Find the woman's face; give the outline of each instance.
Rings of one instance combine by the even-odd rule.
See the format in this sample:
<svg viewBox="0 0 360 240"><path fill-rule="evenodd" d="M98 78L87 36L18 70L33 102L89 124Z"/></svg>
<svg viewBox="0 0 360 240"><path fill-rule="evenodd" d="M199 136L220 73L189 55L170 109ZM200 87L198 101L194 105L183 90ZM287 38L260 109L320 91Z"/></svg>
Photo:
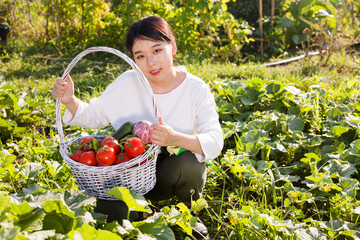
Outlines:
<svg viewBox="0 0 360 240"><path fill-rule="evenodd" d="M159 41L148 40L136 39L133 45L132 50L135 62L144 74L148 81L157 82L167 81L172 80L174 76L173 61L173 57L176 53L176 45L170 43Z"/></svg>

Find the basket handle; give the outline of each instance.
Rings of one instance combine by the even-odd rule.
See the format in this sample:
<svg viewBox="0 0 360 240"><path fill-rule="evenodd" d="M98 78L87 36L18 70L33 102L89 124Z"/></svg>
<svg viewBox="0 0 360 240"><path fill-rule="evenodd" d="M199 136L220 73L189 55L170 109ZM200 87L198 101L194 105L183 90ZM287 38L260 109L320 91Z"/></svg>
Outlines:
<svg viewBox="0 0 360 240"><path fill-rule="evenodd" d="M104 52L111 53L123 59L137 72L142 83L146 89L152 101L154 109L153 108L156 123L158 123L158 109L153 92L148 81L140 69L131 58L124 54L118 50L107 47L100 46L96 47L92 47L85 50L77 55L69 64L62 75L62 79L65 83L66 76L67 77L71 70L79 60L85 56L90 53L97 52ZM61 98L58 97L56 100L56 124L60 138L60 146L64 145L65 141L66 141L64 136L61 117L61 107L60 109Z"/></svg>

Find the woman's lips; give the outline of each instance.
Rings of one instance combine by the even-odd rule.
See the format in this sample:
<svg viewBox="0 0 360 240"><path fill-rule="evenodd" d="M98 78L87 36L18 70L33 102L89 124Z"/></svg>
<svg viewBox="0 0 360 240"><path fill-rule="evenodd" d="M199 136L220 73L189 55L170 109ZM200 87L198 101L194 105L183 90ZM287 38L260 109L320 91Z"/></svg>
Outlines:
<svg viewBox="0 0 360 240"><path fill-rule="evenodd" d="M150 71L150 74L154 76L158 75L160 73L160 69L158 69L156 70Z"/></svg>

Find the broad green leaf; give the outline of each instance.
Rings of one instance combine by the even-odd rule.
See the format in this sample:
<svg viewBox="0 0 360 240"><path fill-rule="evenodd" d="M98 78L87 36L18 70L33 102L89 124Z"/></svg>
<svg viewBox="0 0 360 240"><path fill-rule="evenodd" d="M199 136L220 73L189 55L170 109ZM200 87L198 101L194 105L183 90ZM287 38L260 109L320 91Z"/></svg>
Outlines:
<svg viewBox="0 0 360 240"><path fill-rule="evenodd" d="M108 191L108 194L116 197L120 200L124 201L127 206L128 206L130 212L131 211L150 212L150 209L146 208L148 205L148 203L144 197L136 194L131 190L128 189L124 187L115 187Z"/></svg>
<svg viewBox="0 0 360 240"><path fill-rule="evenodd" d="M16 125L15 124L8 121L2 118L0 118L0 127L6 128L8 130L14 129L12 128Z"/></svg>
<svg viewBox="0 0 360 240"><path fill-rule="evenodd" d="M339 231L343 229L343 228L346 224L346 223L340 220L331 220L327 222L324 223L326 224L322 224L320 225L326 229L331 229L337 231Z"/></svg>
<svg viewBox="0 0 360 240"><path fill-rule="evenodd" d="M14 215L22 215L34 210L35 210L34 207L30 206L28 202L24 201L24 202L20 204L16 203L10 203L11 211Z"/></svg>
<svg viewBox="0 0 360 240"><path fill-rule="evenodd" d="M155 239L164 240L170 240L175 239L175 236L173 232L169 226L165 223L165 217L163 214L159 214L140 222L133 222L133 226L139 229L141 233L149 235L155 238Z"/></svg>
<svg viewBox="0 0 360 240"><path fill-rule="evenodd" d="M286 17L280 17L279 20L279 27L284 28L291 28L297 25L296 24L296 23L288 18Z"/></svg>
<svg viewBox="0 0 360 240"><path fill-rule="evenodd" d="M68 236L73 240L78 240L82 239L91 240L121 240L122 238L118 235L109 231L106 231L99 229L98 230L93 227L92 227L87 224L85 224L80 227L68 233Z"/></svg>
<svg viewBox="0 0 360 240"><path fill-rule="evenodd" d="M14 105L13 104L13 102L9 95L9 94L1 92L0 93L0 108L4 108L10 106Z"/></svg>
<svg viewBox="0 0 360 240"><path fill-rule="evenodd" d="M203 209L208 207L207 201L204 199L201 198L195 201L192 201L192 202L190 210L192 212L199 212Z"/></svg>
<svg viewBox="0 0 360 240"><path fill-rule="evenodd" d="M335 174L342 177L348 178L352 177L350 176L357 171L355 167L351 164L344 164L337 160L332 160L330 166L323 169L331 171L330 172L330 174Z"/></svg>
<svg viewBox="0 0 360 240"><path fill-rule="evenodd" d="M24 127L22 127L14 126L14 129L12 131L12 135L15 137L21 137L25 136L28 132L28 129Z"/></svg>
<svg viewBox="0 0 360 240"><path fill-rule="evenodd" d="M302 162L306 163L317 162L321 160L321 159L317 154L313 153L306 153L305 156L305 158L302 158L301 161Z"/></svg>
<svg viewBox="0 0 360 240"><path fill-rule="evenodd" d="M192 231L192 227L196 222L197 218L192 216L189 210L185 205L184 203L180 203L175 206L171 206L171 208L167 207L162 208L161 211L167 215L168 215L167 222L172 225L176 225L183 229L187 234L191 235Z"/></svg>
<svg viewBox="0 0 360 240"><path fill-rule="evenodd" d="M299 239L306 240L323 240L325 235L324 233L317 228L313 227L309 227L311 228L305 230L305 229L301 231L300 236L299 234Z"/></svg>
<svg viewBox="0 0 360 240"><path fill-rule="evenodd" d="M55 230L47 230L43 231L37 231L29 233L26 232L25 236L31 240L40 240L44 239L44 240L48 239L52 239L51 237L55 236ZM54 239L56 239L55 237Z"/></svg>
<svg viewBox="0 0 360 240"><path fill-rule="evenodd" d="M13 102L13 110L16 111L20 110L21 108L18 104L19 99L14 95L13 94L9 94L10 97Z"/></svg>
<svg viewBox="0 0 360 240"><path fill-rule="evenodd" d="M324 145L320 151L321 155L335 154L339 154L343 153L346 147L344 143L344 142L337 141L332 145Z"/></svg>
<svg viewBox="0 0 360 240"><path fill-rule="evenodd" d="M300 39L300 35L298 34L294 34L292 37L293 42L296 44L300 44L301 43Z"/></svg>
<svg viewBox="0 0 360 240"><path fill-rule="evenodd" d="M304 13L309 11L312 6L316 3L316 0L303 0L298 2L298 14L299 16L304 14Z"/></svg>
<svg viewBox="0 0 360 240"><path fill-rule="evenodd" d="M349 145L351 146L349 150L349 153L353 155L359 156L360 154L360 139L358 139L354 141Z"/></svg>
<svg viewBox="0 0 360 240"><path fill-rule="evenodd" d="M359 181L355 179L345 177L341 177L339 180L339 184L342 189L342 192L351 197L355 198L357 192L359 188Z"/></svg>
<svg viewBox="0 0 360 240"><path fill-rule="evenodd" d="M26 231L30 232L35 231L42 230L43 226L43 222L45 214L45 212L38 209L39 210L30 211L24 214L18 215L16 216L19 218L17 222L16 221L16 225L20 227L22 231Z"/></svg>
<svg viewBox="0 0 360 240"><path fill-rule="evenodd" d="M268 94L271 94L275 96L278 94L280 94L282 89L282 85L278 83L271 83L269 84L268 84L265 88Z"/></svg>
<svg viewBox="0 0 360 240"><path fill-rule="evenodd" d="M64 200L54 199L52 200L47 200L44 202L43 209L47 212L55 212L61 214L59 213L72 217L76 216L75 215L75 213L69 209L69 207L62 201Z"/></svg>
<svg viewBox="0 0 360 240"><path fill-rule="evenodd" d="M297 95L301 93L301 90L293 86L286 86L284 89L288 91L288 92L294 94L292 95Z"/></svg>
<svg viewBox="0 0 360 240"><path fill-rule="evenodd" d="M57 233L66 234L75 228L76 224L76 219L73 218L66 215L55 213L57 212L53 211L51 212L47 212L44 218L43 223L43 230L55 230L56 232Z"/></svg>
<svg viewBox="0 0 360 240"><path fill-rule="evenodd" d="M340 121L342 117L342 115L341 111L337 108L333 108L329 110L326 113L327 117L332 120L336 121Z"/></svg>
<svg viewBox="0 0 360 240"><path fill-rule="evenodd" d="M1 194L0 197L0 219L2 219L6 213L10 211L11 208L10 205L11 198L9 196L5 196Z"/></svg>
<svg viewBox="0 0 360 240"><path fill-rule="evenodd" d="M35 180L39 178L39 175L46 171L46 170L41 163L33 162L29 162L24 165L24 168L22 168L21 173L29 179L33 179Z"/></svg>
<svg viewBox="0 0 360 240"><path fill-rule="evenodd" d="M9 240L26 240L27 238L21 234L19 227L12 227L10 228L2 228L0 231L0 239Z"/></svg>
<svg viewBox="0 0 360 240"><path fill-rule="evenodd" d="M315 136L315 137L310 138L307 147L314 147L319 146L323 143L324 139L319 136Z"/></svg>
<svg viewBox="0 0 360 240"><path fill-rule="evenodd" d="M92 197L85 195L78 191L72 190L68 190L64 192L64 200L66 204L71 210L71 211L75 212L75 216L83 215L85 212L85 206L88 205L95 203L96 199L93 197Z"/></svg>
<svg viewBox="0 0 360 240"><path fill-rule="evenodd" d="M251 130L245 133L241 138L244 142L248 142L253 143L266 140L265 141L269 140L269 137L268 132L262 129L258 129L256 130Z"/></svg>
<svg viewBox="0 0 360 240"><path fill-rule="evenodd" d="M250 156L254 156L259 152L263 145L264 144L262 144L258 142L250 143L252 142L249 142L245 143L245 150L244 152L248 154Z"/></svg>
<svg viewBox="0 0 360 240"><path fill-rule="evenodd" d="M287 150L284 145L279 142L276 142L275 145L277 150L279 150L279 151L284 153L288 151Z"/></svg>
<svg viewBox="0 0 360 240"><path fill-rule="evenodd" d="M251 130L255 130L264 129L265 131L266 126L269 124L268 121L266 121L259 119L255 119L257 120L252 121L245 125L246 129Z"/></svg>
<svg viewBox="0 0 360 240"><path fill-rule="evenodd" d="M296 116L292 116L289 120L289 123L288 128L290 133L291 131L291 133L295 131L302 131L305 125L305 120L300 117Z"/></svg>

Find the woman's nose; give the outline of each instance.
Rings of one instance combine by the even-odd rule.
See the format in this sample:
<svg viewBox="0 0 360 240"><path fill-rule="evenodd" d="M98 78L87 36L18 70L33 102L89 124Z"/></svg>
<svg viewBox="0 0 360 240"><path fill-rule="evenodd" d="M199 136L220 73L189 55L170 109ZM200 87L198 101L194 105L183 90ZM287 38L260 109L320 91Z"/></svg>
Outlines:
<svg viewBox="0 0 360 240"><path fill-rule="evenodd" d="M152 66L156 64L156 60L154 56L150 55L151 56L148 56L147 60L147 64L148 66Z"/></svg>

